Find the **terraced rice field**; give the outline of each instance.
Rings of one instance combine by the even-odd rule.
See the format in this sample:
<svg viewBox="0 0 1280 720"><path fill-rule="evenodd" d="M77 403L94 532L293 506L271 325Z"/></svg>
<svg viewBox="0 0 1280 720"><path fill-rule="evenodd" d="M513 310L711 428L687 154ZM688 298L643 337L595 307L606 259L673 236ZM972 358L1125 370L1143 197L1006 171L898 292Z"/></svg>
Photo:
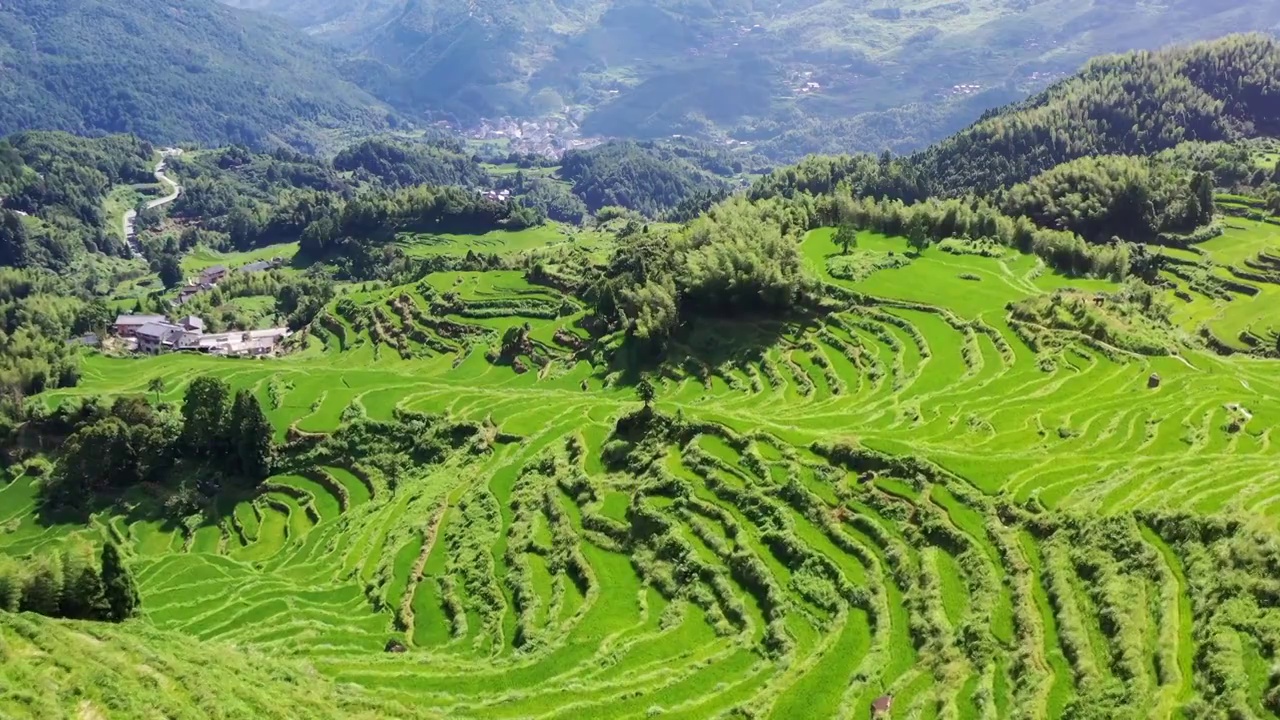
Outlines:
<svg viewBox="0 0 1280 720"><path fill-rule="evenodd" d="M31 519L32 481L24 477L0 491L0 550L28 553L75 532L121 541L135 557L149 627L308 662L320 676L426 717L681 717L868 718L873 698L893 695L892 718L1064 717L1103 704L1127 709L1117 717L1188 717L1219 708L1242 717L1275 714L1272 668L1280 642L1274 571L1280 471L1272 436L1280 418L1280 374L1275 361L1187 348L1177 357L1138 357L1079 338L1037 355L1007 317L1006 304L1069 285L1092 292L1116 287L1054 276L1029 257L958 257L935 252L857 283L827 279L843 309L806 322L704 322L691 328L661 375L655 416L640 414L630 387L568 346L583 309L516 273L440 273L419 284L344 297L315 326L324 353L264 362L178 357L88 361L82 387L43 396L48 404L76 394L144 392L151 377L165 376L171 401L198 372L256 389L280 431L333 432L349 414L390 421L398 411L438 413L505 433L481 453L459 452L387 481L351 463L298 468L194 531L120 517L97 516L89 528L40 527ZM1204 256L1225 266L1280 251L1280 240L1251 226L1213 242ZM1259 298L1231 300L1190 293L1187 321L1229 328L1237 301L1270 322ZM508 326L530 325L527 373L485 357ZM819 273L832 244L821 230L806 240L805 252ZM902 239L864 236L863 248L903 251ZM430 309L447 292L457 296L443 315ZM392 637L408 646L404 655L381 651Z"/></svg>
<svg viewBox="0 0 1280 720"><path fill-rule="evenodd" d="M500 230L478 235L418 233L401 233L396 241L409 255L423 257L441 255L466 254L467 252L508 254L567 243L594 245L600 240L597 234L553 223L548 223L540 226L512 231Z"/></svg>

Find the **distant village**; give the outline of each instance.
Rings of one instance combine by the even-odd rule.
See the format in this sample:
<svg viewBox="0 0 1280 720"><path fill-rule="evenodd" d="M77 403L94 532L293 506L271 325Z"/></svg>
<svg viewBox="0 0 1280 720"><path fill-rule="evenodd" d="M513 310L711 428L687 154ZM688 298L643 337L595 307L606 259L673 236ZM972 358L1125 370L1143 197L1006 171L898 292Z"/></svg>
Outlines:
<svg viewBox="0 0 1280 720"><path fill-rule="evenodd" d="M603 138L588 138L580 136L578 123L570 117L562 118L554 117L529 120L531 119L503 118L495 120L489 119L482 120L479 125L465 131L465 135L470 139L488 141L503 140L509 143L511 151L559 159L569 150L590 148L603 143Z"/></svg>
<svg viewBox="0 0 1280 720"><path fill-rule="evenodd" d="M287 328L281 327L259 330L241 330L217 333L206 333L204 321L195 315L189 315L173 323L164 315L150 314L122 314L117 317L111 328L112 334L127 351L153 355L183 351L197 352L228 357L262 357L276 354L282 343L291 333ZM178 307L185 305L200 293L212 290L233 271L219 265L203 269L197 278L182 288L173 302ZM278 258L251 263L236 269L237 273L263 272L280 267L284 261Z"/></svg>

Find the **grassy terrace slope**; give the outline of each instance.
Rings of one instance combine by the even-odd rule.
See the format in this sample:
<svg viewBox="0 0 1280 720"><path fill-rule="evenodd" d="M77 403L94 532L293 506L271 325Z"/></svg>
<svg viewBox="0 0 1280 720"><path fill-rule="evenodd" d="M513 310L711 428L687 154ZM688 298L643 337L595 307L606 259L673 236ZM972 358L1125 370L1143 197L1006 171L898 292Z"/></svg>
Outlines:
<svg viewBox="0 0 1280 720"><path fill-rule="evenodd" d="M397 409L444 414L508 434L480 454L460 453L388 481L353 465L317 465L275 478L261 497L229 501L221 522L189 532L139 517L99 515L85 528L39 526L31 517L32 480L23 477L0 491L0 550L23 554L75 533L121 540L136 559L148 638L173 631L224 647L302 662L319 676L392 705L386 715L460 717L710 717L733 710L753 718L868 718L871 699L892 692L895 717L1059 717L1105 701L1151 717L1195 716L1209 702L1247 717L1273 715L1270 670L1280 638L1272 567L1280 482L1273 432L1280 414L1280 378L1275 362L1185 348L1177 356L1141 357L1091 338L1010 321L1007 305L1070 286L1090 294L1118 287L1054 276L1030 256L954 256L934 250L902 267L878 270L858 282L826 278L845 307L811 324L707 323L692 328L659 382L657 417L635 416L634 392L569 347L583 313L574 302L513 272L433 274L421 284L344 296L313 326L309 350L274 363L190 357L87 361L82 386L42 397L49 404L79 393L140 393L160 374L175 401L189 377L208 372L258 392L278 430L326 433L354 414L389 421ZM1174 321L1188 336L1206 330L1231 342L1237 325L1274 342L1266 273L1222 297L1205 279L1280 253L1280 237L1243 223L1187 261ZM528 341L516 358L486 358L507 328L528 322ZM816 271L825 273L830 231L815 231L803 248ZM905 240L865 235L858 253L903 252ZM30 665L5 628L0 657ZM411 648L404 656L380 651L392 636ZM431 297L452 297L448 314L430 313ZM1247 528L1200 517L1229 511Z"/></svg>

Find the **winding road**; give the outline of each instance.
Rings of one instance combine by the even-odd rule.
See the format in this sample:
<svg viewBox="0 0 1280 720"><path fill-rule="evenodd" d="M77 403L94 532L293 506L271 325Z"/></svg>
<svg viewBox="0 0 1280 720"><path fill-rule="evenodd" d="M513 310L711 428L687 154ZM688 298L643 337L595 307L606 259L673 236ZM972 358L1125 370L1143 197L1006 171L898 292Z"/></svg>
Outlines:
<svg viewBox="0 0 1280 720"><path fill-rule="evenodd" d="M164 173L166 162L166 158L180 154L183 151L176 149L165 149L161 151L162 158L155 168L154 175L159 182L170 187L170 193L163 197L146 202L145 209L151 209L171 203L179 197L182 188ZM130 209L123 214L122 223L123 232L132 254L136 256L141 254L141 247L137 240L134 224L137 216L136 210Z"/></svg>

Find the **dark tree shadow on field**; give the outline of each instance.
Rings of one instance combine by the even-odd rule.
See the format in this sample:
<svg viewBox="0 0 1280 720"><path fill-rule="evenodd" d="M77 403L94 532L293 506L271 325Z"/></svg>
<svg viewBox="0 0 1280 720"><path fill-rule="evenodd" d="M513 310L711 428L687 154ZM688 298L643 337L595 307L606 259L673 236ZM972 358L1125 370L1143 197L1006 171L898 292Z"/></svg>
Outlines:
<svg viewBox="0 0 1280 720"><path fill-rule="evenodd" d="M594 378L601 379L616 373L616 384L634 388L644 377L654 375L677 380L728 364L759 362L771 348L793 341L807 330L821 324L820 318L812 314L794 313L783 317L744 317L688 316L676 333L661 343L654 343L628 337L609 358L605 366L596 368Z"/></svg>
<svg viewBox="0 0 1280 720"><path fill-rule="evenodd" d="M232 515L237 504L254 498L261 494L262 488L252 481L226 473L217 463L181 461L164 473L164 482L143 482L127 487L104 490L80 497L68 497L58 494L52 478L45 478L36 496L34 519L41 527L72 524L88 524L96 514L122 518L127 526L137 522L159 522L161 531L168 532L182 528L184 518L199 515L203 518L198 527L217 526Z"/></svg>

